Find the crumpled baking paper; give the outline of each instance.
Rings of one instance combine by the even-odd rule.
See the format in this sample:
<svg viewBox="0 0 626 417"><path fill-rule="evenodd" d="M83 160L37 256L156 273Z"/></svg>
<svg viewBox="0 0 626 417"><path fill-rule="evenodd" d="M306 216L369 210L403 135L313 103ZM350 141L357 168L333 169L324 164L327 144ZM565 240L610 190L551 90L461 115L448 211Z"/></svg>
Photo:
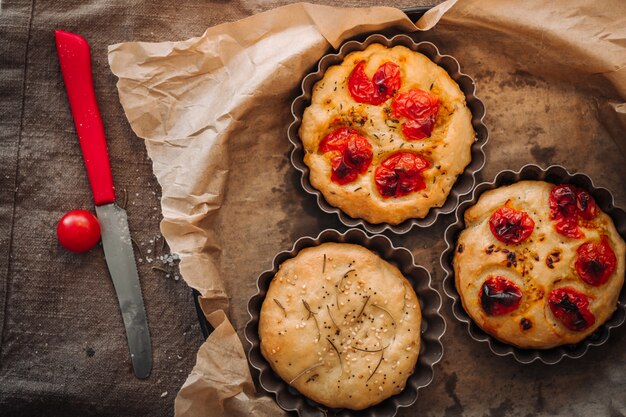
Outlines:
<svg viewBox="0 0 626 417"><path fill-rule="evenodd" d="M526 2L491 0L448 0L430 11L415 25L398 9L384 7L346 9L300 3L282 7L237 21L209 28L202 36L179 42L130 42L109 46L109 64L118 81L119 98L133 131L144 140L157 178L162 188L162 232L172 250L181 256L180 270L186 283L200 292L200 303L207 318L215 329L199 350L196 364L176 398L175 411L178 417L221 416L275 416L284 414L270 397L255 394L242 343L225 314L230 306L222 272L221 242L228 238L215 229L215 221L226 195L232 169L229 148L255 134L255 127L263 124L261 116L275 119L277 111L287 113L301 79L324 54L354 36L391 28L404 32L425 31L436 25L438 40L470 34L490 39L490 53L508 55L519 60L520 69L550 80L567 80L580 88L594 91L598 101L597 116L626 156L626 103L626 27L623 20L612 18L619 10L625 15L625 2L612 1L593 7L583 0L546 2L537 0ZM275 131L284 143L285 152L289 147L284 131Z"/></svg>

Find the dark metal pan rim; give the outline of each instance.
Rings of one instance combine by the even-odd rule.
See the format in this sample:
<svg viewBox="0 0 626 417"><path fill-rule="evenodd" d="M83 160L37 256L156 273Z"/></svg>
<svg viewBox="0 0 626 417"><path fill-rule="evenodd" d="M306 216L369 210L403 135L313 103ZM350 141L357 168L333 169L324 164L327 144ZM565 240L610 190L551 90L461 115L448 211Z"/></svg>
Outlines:
<svg viewBox="0 0 626 417"><path fill-rule="evenodd" d="M524 180L539 180L555 183L570 183L585 189L594 197L599 207L612 218L620 235L626 239L626 212L621 208L615 206L613 196L607 189L595 186L591 178L583 173L570 173L561 165L552 165L544 169L537 165L529 164L522 167L519 171L505 170L499 172L493 181L480 183L473 191L470 199L463 201L457 209L455 221L446 228L444 235L446 246L440 257L440 264L445 273L443 284L444 291L452 303L452 311L455 318L466 325L471 338L480 342L486 342L493 353L499 356L511 356L520 363L527 364L537 361L550 365L558 363L565 358L577 359L585 355L591 346L598 346L606 343L609 338L611 330L624 323L626 316L626 285L623 286L618 300L618 307L612 316L589 337L575 345L564 345L549 349L522 349L504 343L489 335L477 326L465 311L455 286L452 259L457 237L464 226L464 212L477 202L480 195L486 191Z"/></svg>
<svg viewBox="0 0 626 417"><path fill-rule="evenodd" d="M293 147L290 158L292 166L301 173L301 185L306 192L316 197L317 204L323 212L337 215L341 223L348 227L359 226L371 233L379 233L388 230L398 234L405 234L415 227L427 228L433 225L439 216L453 212L463 196L468 196L476 182L476 176L483 168L486 160L483 148L488 141L488 130L483 122L486 112L485 105L476 95L476 82L468 75L460 71L460 63L451 55L442 55L433 43L426 41L416 42L409 36L402 34L389 38L380 34L375 34L366 38L364 42L350 41L343 44L338 52L325 55L319 61L315 71L304 77L301 86L301 94L292 102L291 111L294 119L288 129L288 137ZM425 55L438 65L445 69L453 80L457 83L465 95L468 106L472 114L472 124L477 136L471 147L471 162L458 177L447 198L441 207L431 209L423 219L409 219L397 225L393 225L386 223L374 224L361 219L352 218L338 208L329 204L324 198L321 192L312 186L309 179L309 168L304 162L304 149L298 134L304 110L310 103L313 87L315 83L323 78L324 74L329 67L340 63L351 52L363 50L373 43L379 43L388 47L402 45Z"/></svg>
<svg viewBox="0 0 626 417"><path fill-rule="evenodd" d="M432 382L434 373L434 365L440 361L443 355L443 347L441 340L446 328L445 320L440 312L441 304L441 296L432 286L431 274L423 267L416 264L412 254L408 249L394 246L390 239L382 235L371 236L359 229L350 229L343 233L333 229L326 229L316 237L302 237L295 241L291 249L277 253L272 262L272 268L261 273L257 280L257 293L252 296L248 303L249 320L245 327L245 337L249 345L247 352L250 365L258 376L257 381L262 389L274 395L279 406L286 411L295 411L301 416L312 416L335 415L344 417L353 416L394 417L399 409L414 404L418 397L418 391ZM405 388L402 392L364 410L356 411L345 409L328 409L308 399L276 375L260 352L260 340L258 334L258 324L261 305L272 279L282 262L297 255L304 248L319 245L326 242L355 243L370 249L384 259L398 267L414 288L422 306L422 322L420 354L414 372L407 381Z"/></svg>

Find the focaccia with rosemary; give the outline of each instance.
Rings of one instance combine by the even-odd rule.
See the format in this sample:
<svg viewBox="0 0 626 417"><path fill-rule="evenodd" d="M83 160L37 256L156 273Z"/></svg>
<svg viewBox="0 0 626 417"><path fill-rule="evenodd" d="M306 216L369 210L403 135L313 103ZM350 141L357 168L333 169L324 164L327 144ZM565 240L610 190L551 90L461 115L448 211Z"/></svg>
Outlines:
<svg viewBox="0 0 626 417"><path fill-rule="evenodd" d="M259 327L262 353L277 374L304 395L317 402L331 408L363 409L402 391L415 366L420 348L421 309L415 293L411 285L398 269L364 247L353 244L325 243L318 246L304 249L295 257L282 263L271 283L261 309Z"/></svg>

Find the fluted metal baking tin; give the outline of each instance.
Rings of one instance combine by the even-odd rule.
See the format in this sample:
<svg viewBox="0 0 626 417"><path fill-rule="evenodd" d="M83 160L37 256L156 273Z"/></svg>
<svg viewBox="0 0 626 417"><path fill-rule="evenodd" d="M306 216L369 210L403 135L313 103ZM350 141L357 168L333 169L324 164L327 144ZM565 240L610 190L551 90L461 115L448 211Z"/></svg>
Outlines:
<svg viewBox="0 0 626 417"><path fill-rule="evenodd" d="M301 174L301 185L307 193L314 195L321 210L327 213L336 213L343 224L349 227L359 226L371 233L379 233L389 229L398 234L405 234L413 227L428 227L434 224L440 214L451 213L456 207L461 197L471 192L477 173L483 168L485 161L483 146L488 142L488 130L483 121L486 112L484 104L476 95L476 87L474 79L461 72L459 63L453 56L442 55L434 44L424 41L418 43L406 35L397 35L391 38L377 34L369 36L364 42L350 41L343 44L337 53L328 54L321 58L316 71L307 75L303 80L301 86L302 93L292 103L291 109L294 120L288 128L288 137L293 146L291 154L291 163ZM442 207L431 209L425 217L420 219L409 219L397 225L392 225L385 223L373 224L361 219L352 218L338 208L331 205L326 201L320 191L312 186L309 179L309 168L304 162L304 148L298 133L302 120L303 112L311 103L312 91L316 82L322 79L329 66L340 64L349 53L363 50L373 43L378 43L388 47L400 45L421 53L446 70L451 77L459 86L465 95L468 107L472 114L472 125L476 133L476 138L471 147L471 162L457 179Z"/></svg>
<svg viewBox="0 0 626 417"><path fill-rule="evenodd" d="M323 230L317 237L303 237L297 240L291 250L279 252L274 258L271 269L264 272L258 277L257 285L258 291L249 301L248 308L250 319L245 328L245 337L249 343L248 358L252 367L258 371L258 382L264 390L273 394L279 406L287 411L296 411L299 416L313 417L330 415L344 417L390 417L395 416L399 408L413 405L418 397L418 390L430 384L434 373L433 366L441 360L443 353L443 347L440 340L445 331L445 321L439 311L441 306L441 298L438 292L432 288L430 273L423 267L416 265L412 254L408 249L394 246L388 238L382 235L369 236L360 229L350 229L343 233L332 229ZM422 311L421 340L420 353L414 372L407 381L405 389L399 394L391 397L378 404L359 411L344 409L329 409L308 399L280 378L273 370L261 353L258 326L261 307L271 281L284 261L295 256L304 248L320 245L326 242L353 243L367 248L397 267L413 286L419 300Z"/></svg>
<svg viewBox="0 0 626 417"><path fill-rule="evenodd" d="M441 265L445 272L443 284L444 291L452 301L452 308L454 316L461 322L466 324L470 335L475 340L487 343L494 354L501 356L512 355L519 363L530 363L536 361L540 361L546 364L555 364L566 358L580 358L586 353L590 346L597 346L603 344L608 340L611 329L619 326L625 321L626 313L626 285L622 288L618 301L618 306L614 314L590 336L578 344L561 346L549 349L521 349L504 343L487 334L474 323L464 309L460 297L455 286L454 271L452 261L454 250L459 233L464 229L464 214L466 210L477 202L481 194L489 190L524 180L541 180L556 184L565 183L573 184L588 191L594 198L600 208L612 218L620 235L626 239L626 211L614 205L614 199L611 193L604 188L596 187L590 177L582 173L570 174L564 167L555 165L544 169L536 165L526 165L516 172L508 170L501 171L496 176L494 181L481 183L474 190L472 198L461 203L456 212L456 221L445 230L445 239L447 246L440 258Z"/></svg>

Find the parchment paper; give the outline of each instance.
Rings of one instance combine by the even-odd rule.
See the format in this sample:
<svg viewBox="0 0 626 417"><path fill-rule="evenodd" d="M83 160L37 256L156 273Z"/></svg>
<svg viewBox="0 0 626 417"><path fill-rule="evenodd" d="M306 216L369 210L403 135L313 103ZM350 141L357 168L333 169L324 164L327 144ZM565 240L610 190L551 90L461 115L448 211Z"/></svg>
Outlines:
<svg viewBox="0 0 626 417"><path fill-rule="evenodd" d="M531 2L466 0L445 2L430 12L415 26L397 8L343 9L297 3L209 29L200 37L180 42L151 43L133 42L109 46L109 64L117 77L120 100L135 134L144 139L156 176L162 188L162 232L172 250L180 254L182 275L189 286L200 291L202 308L215 330L199 351L196 365L176 398L176 416L238 415L282 415L272 398L255 395L241 341L224 312L228 312L240 332L246 322L245 303L256 277L268 264L276 251L292 243L279 232L288 230L287 236L312 227L306 216L320 219L315 226L320 227L333 222L318 213L293 213L288 201L296 194L286 157L289 147L285 131L290 121L289 106L302 78L322 55L349 37L390 28L407 32L437 28L417 36L445 47L461 50L463 70L485 82L478 94L487 102L497 94L509 94L517 99L506 109L496 109L495 114L515 121L491 131L491 146L506 145L498 149L493 168L518 168L526 162L557 163L584 170L598 163L558 160L562 154L554 148L572 142L581 149L601 141L603 148L593 150L608 165L618 165L625 155L626 97L626 12L624 2L614 1L591 7L584 1ZM516 90L546 92L558 109L550 114L550 102L538 110L535 102L525 102ZM239 257L222 258L222 248L228 254L241 247L254 248L254 260L265 259L265 263L249 266ZM624 201L624 191L619 181L612 185L619 204ZM551 138L539 142L550 124L555 123ZM569 108L582 102L580 96L594 100L583 107ZM415 254L427 248L411 247ZM509 72L498 74L505 67Z"/></svg>

